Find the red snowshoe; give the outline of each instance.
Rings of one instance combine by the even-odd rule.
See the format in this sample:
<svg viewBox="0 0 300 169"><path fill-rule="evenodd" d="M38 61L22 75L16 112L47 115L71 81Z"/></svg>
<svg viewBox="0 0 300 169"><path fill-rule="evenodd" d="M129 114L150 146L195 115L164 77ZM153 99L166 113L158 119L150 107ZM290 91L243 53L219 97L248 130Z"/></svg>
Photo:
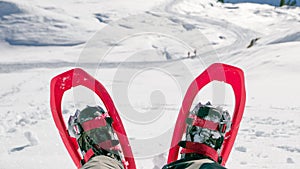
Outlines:
<svg viewBox="0 0 300 169"><path fill-rule="evenodd" d="M124 128L122 122L120 118L117 110L110 96L102 84L95 79L84 71L81 69L77 68L68 71L57 76L51 80L50 92L51 90L50 101L51 109L53 118L58 129L61 137L66 147L76 166L79 168L81 167L83 163L87 162L89 156L94 153L98 149L92 149L91 147L92 152L88 150L83 150L87 156L82 157L76 138L76 132L70 135L67 128L63 118L62 113L61 106L62 98L65 92L73 87L82 86L86 87L91 90L95 92L103 102L108 112L107 114L103 114L99 116L98 120L85 123L81 127L85 130L90 130L96 127L102 127L106 126L109 121L111 121L111 125L117 136L121 146L123 153L124 158L123 162L125 168L130 169L136 169L135 163L130 145ZM110 140L108 148L112 148L118 143L114 140ZM73 124L73 127L78 127L78 125ZM110 120L104 117L112 118ZM113 153L118 155L118 152Z"/></svg>
<svg viewBox="0 0 300 169"><path fill-rule="evenodd" d="M215 63L210 66L192 82L187 91L185 96L177 119L176 124L174 131L168 158L168 164L177 160L180 147L183 147L182 152L183 154L192 153L196 153L203 154L209 157L215 161L225 166L226 162L228 158L234 143L244 111L246 96L245 88L243 71L239 68L224 64L219 63ZM190 109L194 99L199 91L206 85L213 81L219 81L227 83L231 86L234 92L235 98L235 106L233 115L231 123L231 126L221 125L212 121L207 120L203 117L190 114ZM211 130L220 132L224 132L231 127L231 129L225 134L223 144L216 148L212 148L206 144L195 143L194 141L187 141L181 142L183 135L187 128L186 122L190 125L187 127L201 127L207 128ZM190 129L186 130L189 131ZM221 149L218 151L216 150Z"/></svg>

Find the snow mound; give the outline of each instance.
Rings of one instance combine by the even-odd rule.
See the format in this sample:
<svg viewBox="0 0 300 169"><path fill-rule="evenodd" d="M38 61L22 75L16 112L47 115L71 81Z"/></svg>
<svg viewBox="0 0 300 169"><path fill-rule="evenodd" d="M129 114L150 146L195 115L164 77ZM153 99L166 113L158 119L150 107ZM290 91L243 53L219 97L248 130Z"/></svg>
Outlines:
<svg viewBox="0 0 300 169"><path fill-rule="evenodd" d="M268 43L270 44L285 43L287 42L300 41L300 32L294 32L292 33L288 33L282 37L273 41L273 42Z"/></svg>
<svg viewBox="0 0 300 169"><path fill-rule="evenodd" d="M9 15L22 13L22 11L16 4L9 2L4 1L0 1L0 17L2 18L4 16Z"/></svg>
<svg viewBox="0 0 300 169"><path fill-rule="evenodd" d="M286 161L288 163L293 164L294 162L292 158L288 157Z"/></svg>
<svg viewBox="0 0 300 169"><path fill-rule="evenodd" d="M47 46L51 45L56 46L71 46L81 44L85 42L87 37L88 37L87 32L81 25L80 21L73 17L65 14L59 10L54 10L50 11L46 9L35 6L28 6L21 4L10 2L0 1L0 40L5 41L11 45L43 46Z"/></svg>
<svg viewBox="0 0 300 169"><path fill-rule="evenodd" d="M300 40L300 31L298 30L293 30L289 31L283 32L278 32L271 35L266 36L257 39L257 44L261 46L269 45L273 45L285 43L295 42L299 42Z"/></svg>
<svg viewBox="0 0 300 169"><path fill-rule="evenodd" d="M280 0L275 0L277 1L273 0L224 0L225 3L252 3L263 4L267 4L275 6L280 6ZM299 0L295 0L297 6L299 6L300 5L300 1ZM286 1L287 4L290 1ZM291 2L293 2L292 0Z"/></svg>

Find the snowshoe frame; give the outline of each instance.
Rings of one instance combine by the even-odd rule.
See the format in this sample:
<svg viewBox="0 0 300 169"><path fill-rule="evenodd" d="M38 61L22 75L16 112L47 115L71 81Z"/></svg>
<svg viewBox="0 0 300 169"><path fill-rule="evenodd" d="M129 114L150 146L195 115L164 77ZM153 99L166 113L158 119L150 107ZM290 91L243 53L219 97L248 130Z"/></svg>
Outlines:
<svg viewBox="0 0 300 169"><path fill-rule="evenodd" d="M236 137L243 114L246 100L246 95L244 79L244 75L242 70L236 67L220 63L215 63L211 65L192 82L187 90L187 91L181 106L174 130L170 149L169 150L168 160L168 164L177 160L179 151L180 148L178 144L181 140L184 133L187 125L185 121L189 115L190 109L194 99L199 91L210 82L215 81L225 82L231 86L234 92L235 100L235 106L233 115L232 120L231 130L226 133L224 142L223 143L220 155L221 159L221 165L225 166L235 141Z"/></svg>
<svg viewBox="0 0 300 169"><path fill-rule="evenodd" d="M109 94L101 83L95 79L90 75L83 70L79 68L75 68L59 75L55 77L51 80L50 91L50 105L54 121L64 144L67 149L70 156L77 167L79 169L82 165L81 161L83 160L79 151L78 150L79 148L77 143L76 138L70 136L62 115L61 102L62 104L62 98L65 92L70 89L77 86L83 86L91 90L97 94L104 104L108 113L113 120L112 126L116 133L120 143L126 163L125 168L130 169L135 169L136 167L131 148L126 133L119 115L117 110Z"/></svg>

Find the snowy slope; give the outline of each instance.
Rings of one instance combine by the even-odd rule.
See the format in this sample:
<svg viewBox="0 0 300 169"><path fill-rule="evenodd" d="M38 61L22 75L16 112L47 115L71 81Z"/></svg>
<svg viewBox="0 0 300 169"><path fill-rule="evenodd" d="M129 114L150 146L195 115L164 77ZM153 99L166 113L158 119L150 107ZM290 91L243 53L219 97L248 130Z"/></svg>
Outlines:
<svg viewBox="0 0 300 169"><path fill-rule="evenodd" d="M267 4L275 6L280 6L280 4L281 0L224 0L225 3L252 3L263 4ZM295 1L295 5L298 6L300 5L300 1L299 0L296 0L292 1L285 1L285 4L292 4L292 2L294 3Z"/></svg>
<svg viewBox="0 0 300 169"><path fill-rule="evenodd" d="M82 2L73 0L59 1L38 1L32 0L24 2L13 0L0 1L0 76L2 80L0 94L0 151L0 169L33 168L76 168L62 143L51 116L49 105L49 84L52 77L77 65L81 66L103 83L113 97L126 128L137 160L138 168L150 168L164 164L171 134L184 93L192 78L201 73L210 63L221 62L240 67L244 70L246 77L247 100L245 114L235 146L227 164L227 168L299 168L300 152L299 136L300 132L299 76L300 72L300 8L294 7L275 8L271 5L250 3L222 4L211 0L137 1L100 1L90 0ZM75 111L75 107L82 107L95 102L89 94L77 95L88 92L82 88L76 93L69 92L64 99L64 114L66 118ZM208 86L204 92L200 94L197 101L212 100L214 104L224 104L227 109L232 110L232 92L227 86L224 98L216 98L213 87L224 89L219 83L215 86ZM132 118L133 111L149 118L142 121ZM194 59L186 59L187 52L193 53L195 48L198 56ZM112 49L105 57L101 56L109 49ZM165 139L154 140L163 134ZM150 116L149 112L155 112L157 116Z"/></svg>

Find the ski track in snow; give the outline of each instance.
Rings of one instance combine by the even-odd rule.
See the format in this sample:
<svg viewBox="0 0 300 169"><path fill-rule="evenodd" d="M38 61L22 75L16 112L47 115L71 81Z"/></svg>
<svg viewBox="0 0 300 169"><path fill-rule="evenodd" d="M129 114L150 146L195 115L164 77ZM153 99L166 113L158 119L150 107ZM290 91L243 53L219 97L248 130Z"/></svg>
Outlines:
<svg viewBox="0 0 300 169"><path fill-rule="evenodd" d="M177 59L170 59L163 61L147 61L127 62L105 62L100 64L98 63L81 63L79 64L75 62L62 62L64 61L56 62L46 62L26 63L6 63L0 64L0 73L7 73L18 72L26 70L37 69L44 69L42 68L51 69L61 68L72 67L78 67L99 68L97 67L106 68L115 68L119 65L122 64L123 67L132 68L142 68L149 65L154 67L157 65L161 65L165 63L170 63L175 62L186 59L188 58L179 58ZM5 95L10 93L11 92L8 92L2 95L6 96ZM18 88L14 88L13 90L18 90ZM0 100L1 98L3 96L0 96Z"/></svg>
<svg viewBox="0 0 300 169"><path fill-rule="evenodd" d="M234 35L235 39L234 43L230 44L230 45L219 48L214 51L207 53L202 54L202 56L210 56L213 52L222 53L234 52L236 49L240 49L245 47L249 44L249 40L260 35L259 33L243 28L231 23L224 20L218 20L214 18L210 18L199 16L193 16L186 13L188 12L180 11L175 11L174 8L177 5L185 2L185 0L175 0L170 3L170 4L166 5L165 10L167 12L173 16L176 16L182 18L182 22L190 21L188 20L197 21L198 26L204 26L208 28L206 29L212 28L224 30L221 32L227 32L223 34L230 35ZM226 25L226 27L223 26Z"/></svg>
<svg viewBox="0 0 300 169"><path fill-rule="evenodd" d="M22 63L18 62L0 63L0 77L8 82L1 85L0 98L0 142L5 144L0 145L0 157L4 162L0 164L0 169L29 168L75 168L64 147L58 135L57 130L52 121L49 105L49 84L52 77L77 65L77 63L48 58L44 58L37 61ZM196 29L206 31L212 29L222 33L217 37L225 43L211 41L217 50L201 53L201 59L209 61L211 56L216 53L221 54L220 61L240 66L246 71L246 80L249 80L247 91L255 91L258 81L251 76L267 75L262 71L270 68L274 71L284 70L276 63L280 63L289 68L294 64L299 63L296 57L292 56L292 61L275 56L272 51L277 49L276 45L280 45L280 56L291 47L286 45L294 45L294 56L299 46L299 26L289 32L278 35L278 32L268 35L264 32L256 31L243 27L223 18L210 17L204 14L189 13L183 5L196 3L201 6L209 5L208 1L198 4L194 1L188 0L173 0L144 13L157 17L167 18L179 27L183 27L187 32ZM228 163L228 168L298 168L300 159L300 148L299 141L300 129L299 120L300 106L287 104L277 107L269 104L265 105L258 98L259 92L248 93L247 105L238 136ZM48 46L56 50L55 46L70 46L70 50L74 50L71 46L81 44L87 38L80 35L73 37L70 33L55 40L55 36L66 30L80 34L81 30L81 25L72 30L72 24L83 23L79 18L72 18L70 23L66 21L72 17L62 9L54 7L50 8L35 8L31 11L24 11L13 3L6 3L11 11L0 11L0 21L4 26L0 25L0 29L11 33L15 31L14 35L3 39L11 45ZM43 13L47 9L49 16L41 16L45 19L51 19L50 30L52 37L43 40L47 25L37 20L33 23L43 29L39 31L40 37L33 34L25 28L17 31L12 21L22 25L36 18L29 12ZM128 68L139 69L149 66L155 67L165 63L187 62L191 60L180 58L173 58L169 57L162 61L128 62L122 65ZM276 9L284 12L256 9L257 17L274 14L299 20L300 12L295 14L286 9ZM160 167L165 160L166 154L156 156L154 159L139 160L140 168L153 168L153 163ZM92 13L101 25L111 22L114 11L102 12ZM104 62L100 66L105 70L109 71L114 69L121 62ZM246 48L253 38L262 37L248 51ZM93 63L83 63L81 67L97 68L99 64ZM239 10L240 5L232 6L224 4L226 10ZM119 24L118 26L128 29L135 29L133 25ZM85 27L84 36L90 35L94 30L90 30ZM192 64L196 72L201 72L198 65ZM69 55L63 51L55 56L60 59L61 55ZM27 51L29 55L33 55L34 48ZM74 108L70 105L63 108L68 110ZM265 54L263 58L254 54ZM278 22L279 29L284 28ZM54 20L61 15L61 20ZM44 154L49 152L49 146L52 149L49 154ZM297 25L296 21L290 23ZM65 115L72 113L66 111ZM287 73L293 74L293 70ZM103 81L109 84L110 81ZM58 162L53 164L53 160ZM37 164L32 166L33 162Z"/></svg>

